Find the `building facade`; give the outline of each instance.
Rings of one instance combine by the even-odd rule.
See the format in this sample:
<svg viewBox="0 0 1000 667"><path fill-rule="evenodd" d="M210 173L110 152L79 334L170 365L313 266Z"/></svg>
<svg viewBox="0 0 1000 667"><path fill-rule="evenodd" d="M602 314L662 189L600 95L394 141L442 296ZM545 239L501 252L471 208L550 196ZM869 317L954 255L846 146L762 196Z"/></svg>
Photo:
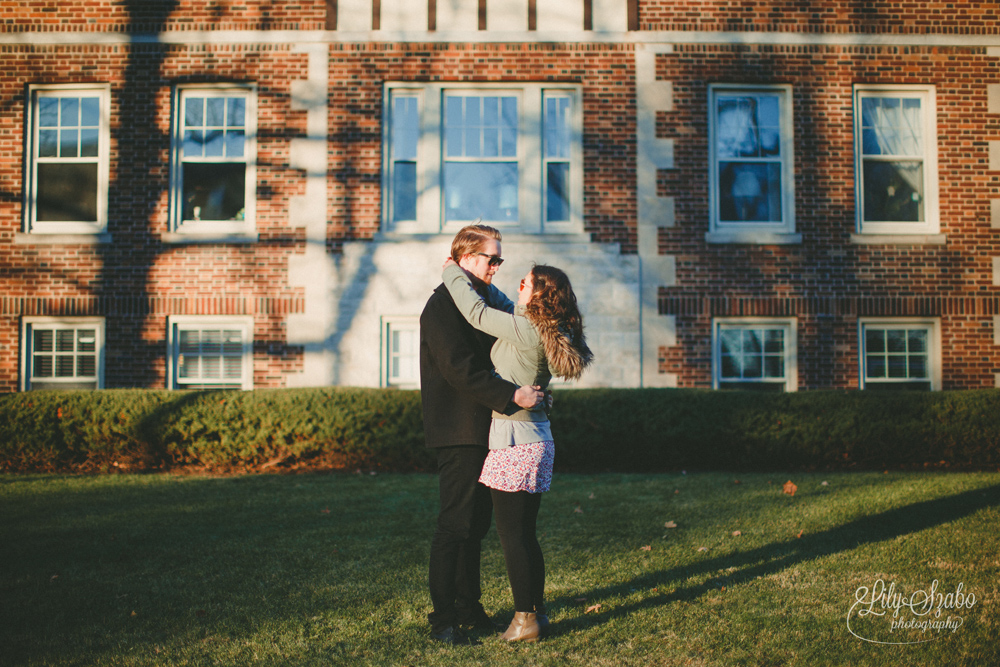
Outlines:
<svg viewBox="0 0 1000 667"><path fill-rule="evenodd" d="M566 269L578 291L596 364L576 386L739 388L784 391L816 389L935 390L1000 386L1000 6L995 3L767 2L632 0L301 0L292 4L266 0L43 0L0 4L0 392L53 388L169 387L417 386L418 319L457 229L478 218L501 229L506 260L495 283L510 294L533 262Z"/></svg>

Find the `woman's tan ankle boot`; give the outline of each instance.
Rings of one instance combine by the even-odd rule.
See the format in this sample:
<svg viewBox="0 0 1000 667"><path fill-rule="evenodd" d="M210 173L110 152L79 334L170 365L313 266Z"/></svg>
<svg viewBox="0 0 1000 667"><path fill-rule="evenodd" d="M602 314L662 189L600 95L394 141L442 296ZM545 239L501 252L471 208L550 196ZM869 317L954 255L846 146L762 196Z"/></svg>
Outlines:
<svg viewBox="0 0 1000 667"><path fill-rule="evenodd" d="M540 633L540 628L535 613L523 612L516 612L513 619L506 631L502 634L502 639L506 641L520 641L533 642L538 640Z"/></svg>

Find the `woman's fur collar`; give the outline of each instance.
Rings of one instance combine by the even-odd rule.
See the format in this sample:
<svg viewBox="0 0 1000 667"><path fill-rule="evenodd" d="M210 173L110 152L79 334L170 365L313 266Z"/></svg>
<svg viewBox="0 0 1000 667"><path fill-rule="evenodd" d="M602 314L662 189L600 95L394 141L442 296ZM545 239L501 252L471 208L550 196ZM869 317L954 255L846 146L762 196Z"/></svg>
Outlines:
<svg viewBox="0 0 1000 667"><path fill-rule="evenodd" d="M570 334L559 327L557 322L553 320L542 320L533 322L540 336L550 370L554 375L564 378L574 380L579 378L585 369L593 360L593 354L587 345L585 338L582 332L577 340L572 340Z"/></svg>

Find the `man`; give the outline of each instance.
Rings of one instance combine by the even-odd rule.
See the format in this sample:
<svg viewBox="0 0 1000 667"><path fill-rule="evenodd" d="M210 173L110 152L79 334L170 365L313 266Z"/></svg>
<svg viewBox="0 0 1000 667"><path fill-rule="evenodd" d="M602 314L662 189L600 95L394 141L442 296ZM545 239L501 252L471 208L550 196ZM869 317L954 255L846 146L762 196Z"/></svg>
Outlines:
<svg viewBox="0 0 1000 667"><path fill-rule="evenodd" d="M433 610L429 615L432 638L451 644L470 642L460 633L460 626L491 630L497 629L481 605L480 570L481 543L491 525L492 503L489 490L477 482L488 451L488 439L492 410L503 411L512 402L524 408L536 407L544 398L538 387L519 387L494 375L489 355L494 338L471 327L460 314L446 288L441 283L429 299L420 317L420 358L421 392L426 444L437 451L440 509L430 553L429 583ZM502 262L499 230L483 225L471 225L461 229L452 241L451 256L469 275L477 290L491 306L512 312L513 305L490 283Z"/></svg>

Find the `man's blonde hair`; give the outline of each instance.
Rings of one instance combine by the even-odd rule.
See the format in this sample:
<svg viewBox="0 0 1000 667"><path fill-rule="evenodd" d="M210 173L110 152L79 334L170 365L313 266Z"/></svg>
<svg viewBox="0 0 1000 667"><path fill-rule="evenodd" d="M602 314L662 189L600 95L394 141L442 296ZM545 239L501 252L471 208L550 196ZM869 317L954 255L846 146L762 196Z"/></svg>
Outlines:
<svg viewBox="0 0 1000 667"><path fill-rule="evenodd" d="M473 224L462 228L454 238L451 247L451 257L457 264L462 256L479 252L484 243L491 239L502 242L502 236L499 230L489 226L480 224Z"/></svg>

